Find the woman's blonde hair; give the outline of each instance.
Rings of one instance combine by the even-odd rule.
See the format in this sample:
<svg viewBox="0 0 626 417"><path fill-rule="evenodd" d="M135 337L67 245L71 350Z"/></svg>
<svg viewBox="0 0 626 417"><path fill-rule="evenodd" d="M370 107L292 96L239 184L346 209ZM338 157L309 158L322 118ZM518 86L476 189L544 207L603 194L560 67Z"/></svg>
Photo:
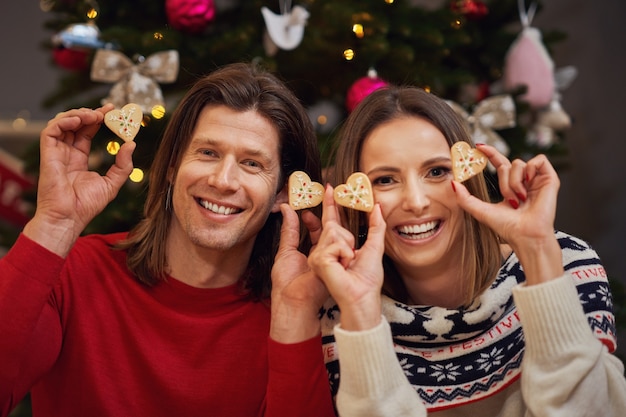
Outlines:
<svg viewBox="0 0 626 417"><path fill-rule="evenodd" d="M387 86L368 95L353 111L342 126L333 156L334 166L331 172L331 182L336 185L343 183L350 174L360 170L359 162L364 141L375 128L382 124L401 117L414 116L426 119L441 131L450 146L456 142L463 141L473 144L465 123L444 100L419 88L411 86ZM476 220L465 212L462 236L461 270L468 276L463 282L464 306L470 305L494 280L502 262L498 236L489 228ZM385 255L383 260L385 269L385 281L383 287L383 292L394 299L403 302L409 301L406 288L391 260ZM341 215L349 230L361 241L365 238L367 217L364 213L341 208ZM481 174L467 180L464 184L471 194L485 201L490 201L485 175Z"/></svg>

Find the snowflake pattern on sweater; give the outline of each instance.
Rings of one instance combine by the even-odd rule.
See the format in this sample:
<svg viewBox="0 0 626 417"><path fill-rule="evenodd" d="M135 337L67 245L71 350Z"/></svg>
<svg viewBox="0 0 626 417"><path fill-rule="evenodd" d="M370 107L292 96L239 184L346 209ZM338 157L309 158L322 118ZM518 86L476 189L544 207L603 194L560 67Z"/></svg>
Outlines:
<svg viewBox="0 0 626 417"><path fill-rule="evenodd" d="M469 308L456 310L429 306L409 306L383 296L383 314L391 326L396 354L404 373L430 411L454 407L485 398L499 392L519 378L524 352L524 336L518 313L513 300L512 288L526 279L516 254L511 254L504 262L490 288ZM615 324L609 287L606 273L597 254L586 242L562 232L555 232L562 250L564 270L575 282L580 301L594 335L605 344L611 353L616 349ZM340 322L340 313L335 301L329 300L321 310L323 339L326 364L333 395L336 395L340 379L338 355L333 334L333 327Z"/></svg>

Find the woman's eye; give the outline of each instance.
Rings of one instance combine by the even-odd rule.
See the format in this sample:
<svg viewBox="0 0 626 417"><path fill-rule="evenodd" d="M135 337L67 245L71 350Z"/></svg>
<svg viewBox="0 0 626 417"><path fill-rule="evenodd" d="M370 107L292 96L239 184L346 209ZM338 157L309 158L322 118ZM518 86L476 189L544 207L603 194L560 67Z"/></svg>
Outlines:
<svg viewBox="0 0 626 417"><path fill-rule="evenodd" d="M201 153L206 156L216 156L216 152L213 152L215 151L204 149L206 150L202 150Z"/></svg>
<svg viewBox="0 0 626 417"><path fill-rule="evenodd" d="M372 182L373 184L382 185L388 185L393 183L393 180L391 176L382 176L384 177L379 177L373 180Z"/></svg>
<svg viewBox="0 0 626 417"><path fill-rule="evenodd" d="M446 176L447 174L451 172L451 170L447 168L441 167L437 167L430 170L430 176L433 177L439 177Z"/></svg>

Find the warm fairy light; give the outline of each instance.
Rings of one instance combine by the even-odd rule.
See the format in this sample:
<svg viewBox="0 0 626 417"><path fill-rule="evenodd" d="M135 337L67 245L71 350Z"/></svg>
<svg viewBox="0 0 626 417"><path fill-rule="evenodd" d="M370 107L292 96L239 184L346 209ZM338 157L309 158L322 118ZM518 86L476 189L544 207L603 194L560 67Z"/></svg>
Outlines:
<svg viewBox="0 0 626 417"><path fill-rule="evenodd" d="M19 131L25 129L27 125L27 123L25 119L21 117L17 117L17 118L13 120L12 125L13 129L17 131Z"/></svg>
<svg viewBox="0 0 626 417"><path fill-rule="evenodd" d="M86 14L87 18L91 19L95 19L98 15L98 11L94 8L93 7L89 9Z"/></svg>
<svg viewBox="0 0 626 417"><path fill-rule="evenodd" d="M394 0L386 0L384 1L388 4L393 4L394 2Z"/></svg>
<svg viewBox="0 0 626 417"><path fill-rule="evenodd" d="M360 24L354 24L352 30L358 38L363 38L364 36L364 30L362 25Z"/></svg>
<svg viewBox="0 0 626 417"><path fill-rule="evenodd" d="M107 143L106 149L108 153L112 155L116 155L118 153L120 148L120 144L118 142L114 141L111 141Z"/></svg>
<svg viewBox="0 0 626 417"><path fill-rule="evenodd" d="M459 19L455 19L452 23L451 21L451 27L455 29L460 29L462 25L462 23Z"/></svg>
<svg viewBox="0 0 626 417"><path fill-rule="evenodd" d="M134 182L138 183L142 181L144 177L144 171L138 168L134 168L129 176L129 179Z"/></svg>
<svg viewBox="0 0 626 417"><path fill-rule="evenodd" d="M354 50L350 49L346 49L343 53L344 58L348 61L350 61L353 59L355 54Z"/></svg>
<svg viewBox="0 0 626 417"><path fill-rule="evenodd" d="M154 39L157 40L163 40L164 37L162 33L158 32L155 32L153 35Z"/></svg>
<svg viewBox="0 0 626 417"><path fill-rule="evenodd" d="M428 93L432 92L431 91L431 90L430 86L424 86L423 89L425 91Z"/></svg>
<svg viewBox="0 0 626 417"><path fill-rule="evenodd" d="M316 120L319 125L326 125L326 124L328 121L327 117L324 115L319 115Z"/></svg>
<svg viewBox="0 0 626 417"><path fill-rule="evenodd" d="M156 106L152 107L151 112L152 116L156 119L160 119L164 117L165 113L165 108L161 105L154 105Z"/></svg>

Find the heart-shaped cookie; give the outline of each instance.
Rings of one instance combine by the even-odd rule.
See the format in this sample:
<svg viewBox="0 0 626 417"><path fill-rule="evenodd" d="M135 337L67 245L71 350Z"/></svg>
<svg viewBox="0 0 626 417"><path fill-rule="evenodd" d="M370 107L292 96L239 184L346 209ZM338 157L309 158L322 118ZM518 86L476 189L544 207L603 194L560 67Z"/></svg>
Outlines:
<svg viewBox="0 0 626 417"><path fill-rule="evenodd" d="M290 176L288 181L289 195L289 205L295 210L310 208L317 206L322 202L324 192L324 188L320 183L312 181L306 173L302 171L294 171Z"/></svg>
<svg viewBox="0 0 626 417"><path fill-rule="evenodd" d="M471 148L469 144L461 141L454 144L451 148L452 171L453 171L454 180L462 182L480 173L487 165L488 159L484 153L475 148Z"/></svg>
<svg viewBox="0 0 626 417"><path fill-rule="evenodd" d="M119 109L115 109L108 112L105 115L104 121L105 125L119 137L125 141L132 141L139 131L143 117L143 113L140 106L134 103L130 103Z"/></svg>
<svg viewBox="0 0 626 417"><path fill-rule="evenodd" d="M373 196L371 184L368 177L364 173L358 172L354 172L347 180L345 184L338 185L335 189L334 195L334 199L336 203L342 206L362 211L370 212L373 208Z"/></svg>

